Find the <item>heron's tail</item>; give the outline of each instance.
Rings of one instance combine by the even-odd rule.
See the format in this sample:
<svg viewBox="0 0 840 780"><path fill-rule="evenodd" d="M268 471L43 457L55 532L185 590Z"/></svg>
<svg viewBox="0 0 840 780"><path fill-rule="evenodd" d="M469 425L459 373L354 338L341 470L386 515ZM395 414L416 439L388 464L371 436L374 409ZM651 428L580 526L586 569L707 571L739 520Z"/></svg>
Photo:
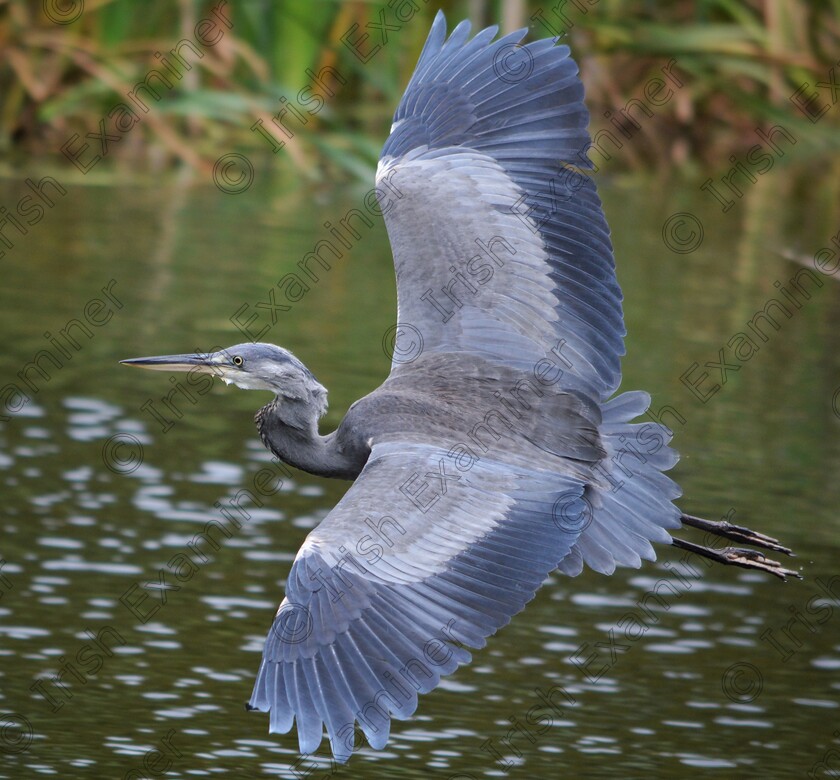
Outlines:
<svg viewBox="0 0 840 780"><path fill-rule="evenodd" d="M621 394L602 405L602 422L599 429L605 456L596 468L597 486L588 488L584 496L588 501L588 513L579 538L569 554L559 565L559 570L572 576L580 572L584 564L602 573L611 574L617 566L640 567L642 559L655 561L654 542L673 545L718 562L766 571L781 577L800 576L766 557L763 553L743 548L706 547L672 537L669 532L684 525L698 528L712 534L787 554L792 554L775 539L724 521L718 523L683 514L672 502L682 494L678 485L664 473L675 465L679 456L668 444L673 433L666 426L654 421L628 422L644 415L650 405L650 397L646 392L634 391Z"/></svg>
<svg viewBox="0 0 840 780"><path fill-rule="evenodd" d="M650 397L646 392L635 391L621 394L602 405L602 420L599 431L605 456L595 470L599 485L586 490L589 512L579 538L571 552L560 564L559 570L574 577L580 572L584 564L602 573L611 574L617 566L640 567L642 559L656 560L652 542L670 544L672 539L668 531L680 527L680 511L672 502L681 495L680 487L664 473L678 461L678 454L668 446L672 432L665 426L656 422L628 423L643 414L649 406Z"/></svg>

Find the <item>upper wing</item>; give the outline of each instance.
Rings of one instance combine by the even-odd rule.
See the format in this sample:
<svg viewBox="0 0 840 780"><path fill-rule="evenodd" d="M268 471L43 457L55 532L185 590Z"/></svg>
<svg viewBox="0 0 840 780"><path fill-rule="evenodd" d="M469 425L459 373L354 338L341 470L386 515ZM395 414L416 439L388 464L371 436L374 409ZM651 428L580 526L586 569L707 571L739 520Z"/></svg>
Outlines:
<svg viewBox="0 0 840 780"><path fill-rule="evenodd" d="M426 692L471 657L465 646L475 648L525 606L545 578L571 550L579 534L575 524L560 520L585 516L582 482L539 469L514 468L482 456L480 460L427 444L376 443L366 467L342 500L309 536L296 557L286 585L286 594L268 636L250 707L271 713L270 732L288 732L296 718L301 753L313 752L321 742L325 723L335 758L344 762L357 747L353 727L357 721L373 747L382 748L389 737L390 717L405 719L415 711L418 693Z"/></svg>
<svg viewBox="0 0 840 780"><path fill-rule="evenodd" d="M395 259L399 312L395 359L416 349L418 331L425 351L472 352L493 360L527 368L559 343L570 364L567 384L603 400L618 388L625 330L609 232L593 182L575 169L592 167L585 154L590 144L581 82L568 48L543 39L520 47L523 30L492 42L497 28L484 29L468 42L469 24L462 21L445 41L445 18L439 13L397 112L377 170L377 189Z"/></svg>

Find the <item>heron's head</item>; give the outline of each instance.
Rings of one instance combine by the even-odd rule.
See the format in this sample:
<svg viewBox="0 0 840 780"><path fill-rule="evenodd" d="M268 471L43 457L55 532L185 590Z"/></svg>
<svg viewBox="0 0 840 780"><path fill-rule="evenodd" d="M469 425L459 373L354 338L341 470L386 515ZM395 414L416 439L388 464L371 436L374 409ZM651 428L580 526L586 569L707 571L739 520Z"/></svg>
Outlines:
<svg viewBox="0 0 840 780"><path fill-rule="evenodd" d="M326 390L315 378L306 366L289 351L272 344L262 343L244 343L210 353L181 354L128 359L120 363L155 370L214 374L227 384L234 384L242 389L271 391L282 400L302 402L314 406L320 418L327 409Z"/></svg>

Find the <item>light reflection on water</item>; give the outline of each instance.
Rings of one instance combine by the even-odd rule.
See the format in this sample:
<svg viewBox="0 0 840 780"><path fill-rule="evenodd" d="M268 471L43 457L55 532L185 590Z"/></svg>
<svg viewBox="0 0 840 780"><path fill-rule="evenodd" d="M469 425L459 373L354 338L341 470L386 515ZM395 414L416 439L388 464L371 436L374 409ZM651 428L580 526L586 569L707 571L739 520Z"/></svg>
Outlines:
<svg viewBox="0 0 840 780"><path fill-rule="evenodd" d="M0 427L0 475L4 497L0 613L0 713L19 713L32 724L32 745L18 753L20 720L5 730L0 776L123 776L155 748L171 758L165 777L276 775L289 778L298 756L296 736L267 736L268 717L244 712L266 633L296 549L344 491L344 485L295 474L215 551L182 565L179 581L168 566L225 501L272 463L250 420L265 396L218 387L189 405L167 433L140 405L167 393L166 375L142 376L117 364L117 359L242 340L226 317L243 301L257 301L274 282L282 257L297 257L319 227L305 200L275 208L257 191L241 196L266 217L240 228L244 205L198 189L177 200L180 211L160 217L153 192L77 188L77 212L93 216L106 199L112 219L102 225L98 251L72 240L57 253L50 237L33 235L29 245L45 288L60 280L63 304L52 294L41 300L24 265L8 267L0 315L10 348L0 363L10 377L31 357L43 330L60 326L109 278L116 278L125 308L9 422ZM726 296L708 299L708 272L652 243L636 254L633 237L656 235L671 196L686 197L683 184L638 206L619 189L603 191L616 238L630 336L626 386L645 386L694 415L674 443L685 455L677 469L688 509L716 516L735 506L741 518L795 546L808 579L784 585L753 574L697 564L688 572L667 549L656 563L607 578L588 572L573 580L553 575L528 608L434 693L423 697L412 720L395 724L386 751L362 750L338 776L533 777L555 772L588 776L731 776L733 771L773 777L802 776L839 741L837 614L818 584L837 574L836 487L825 483L838 467L837 424L830 411L830 391L839 381L836 318L838 289L827 289L809 317L793 322L733 386L706 407L699 407L678 383L687 362L715 352L728 330ZM348 404L376 386L388 369L380 344L393 312L393 279L384 231L378 230L269 336L295 351L332 391L328 424L335 425ZM710 219L706 249L696 260L729 275L731 229L716 236ZM727 281L736 296L762 301L762 277L739 283L733 271ZM325 754L295 765L318 778L334 769ZM160 218L176 219L188 241L156 231ZM805 410L799 424L779 423L778 409ZM356 194L348 190L325 208L342 214ZM57 210L50 216L72 235L79 224ZM205 225L209 208L221 211L217 226ZM702 322L704 333L668 324ZM660 604L648 595L657 588L668 597ZM39 679L49 697L30 690ZM786 344L801 344L791 361ZM60 685L47 679L63 668Z"/></svg>

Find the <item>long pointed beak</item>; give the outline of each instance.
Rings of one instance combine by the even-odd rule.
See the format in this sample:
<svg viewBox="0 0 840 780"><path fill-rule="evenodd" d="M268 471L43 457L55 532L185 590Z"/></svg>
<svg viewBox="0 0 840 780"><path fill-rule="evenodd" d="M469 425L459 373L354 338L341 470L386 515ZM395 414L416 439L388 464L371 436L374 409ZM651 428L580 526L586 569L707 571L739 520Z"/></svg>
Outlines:
<svg viewBox="0 0 840 780"><path fill-rule="evenodd" d="M157 356L128 359L119 362L123 364L154 370L184 372L194 370L204 373L211 373L220 374L219 366L215 359L216 355L212 353L208 355L196 354L188 354Z"/></svg>

